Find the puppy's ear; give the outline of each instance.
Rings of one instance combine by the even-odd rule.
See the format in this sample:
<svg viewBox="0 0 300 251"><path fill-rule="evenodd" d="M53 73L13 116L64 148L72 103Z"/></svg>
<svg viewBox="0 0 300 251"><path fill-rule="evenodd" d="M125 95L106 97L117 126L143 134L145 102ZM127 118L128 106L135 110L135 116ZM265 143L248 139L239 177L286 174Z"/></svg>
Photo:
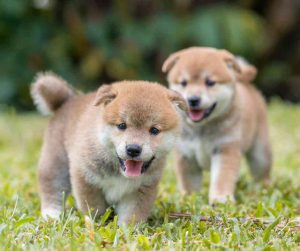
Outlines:
<svg viewBox="0 0 300 251"><path fill-rule="evenodd" d="M171 68L175 65L176 61L179 59L181 52L181 51L174 53L169 56L164 62L162 68L162 72L165 73L169 72Z"/></svg>
<svg viewBox="0 0 300 251"><path fill-rule="evenodd" d="M162 72L166 73L170 71L171 69L176 63L179 59L182 54L186 52L192 51L196 49L198 49L198 47L190 47L185 49L184 49L171 54L164 62L162 68Z"/></svg>
<svg viewBox="0 0 300 251"><path fill-rule="evenodd" d="M228 68L232 69L237 73L241 73L241 68L236 59L235 56L226 50L220 50L221 56L226 63L228 67Z"/></svg>
<svg viewBox="0 0 300 251"><path fill-rule="evenodd" d="M185 99L184 99L182 95L177 92L172 90L168 90L168 97L171 102L178 106L181 110L186 111L188 111L188 106Z"/></svg>
<svg viewBox="0 0 300 251"><path fill-rule="evenodd" d="M191 48L184 49L171 54L164 62L162 68L162 72L165 73L169 72L171 69L176 63L179 59L182 54L183 53L190 50L196 48L194 47L189 47Z"/></svg>
<svg viewBox="0 0 300 251"><path fill-rule="evenodd" d="M108 104L114 99L116 98L117 94L113 89L113 86L111 85L105 85L107 84L103 85L98 89L95 100L94 101L94 105L97 106L101 104L107 105Z"/></svg>

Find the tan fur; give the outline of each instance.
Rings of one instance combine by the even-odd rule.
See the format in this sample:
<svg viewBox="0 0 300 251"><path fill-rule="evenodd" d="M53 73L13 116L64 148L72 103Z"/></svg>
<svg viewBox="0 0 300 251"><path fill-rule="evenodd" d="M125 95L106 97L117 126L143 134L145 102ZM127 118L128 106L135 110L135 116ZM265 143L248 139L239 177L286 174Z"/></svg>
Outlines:
<svg viewBox="0 0 300 251"><path fill-rule="evenodd" d="M124 81L100 87L98 91L90 94L73 96L65 100L56 111L49 124L45 137L39 165L39 182L43 216L57 218L61 212L64 198L72 191L76 200L76 204L81 211L101 214L110 206L114 205L119 217L119 223L139 222L147 219L156 196L157 186L160 178L166 155L172 148L175 143L176 136L179 132L179 118L176 106L186 109L185 100L179 95L158 84L141 81ZM118 156L122 159L126 158L125 148L127 144L140 144L143 149L141 156L133 158L147 163L154 156L152 163L144 173L137 177L125 177L124 171L120 167ZM40 83L44 83L45 75L41 75L32 87L39 88ZM153 125L161 131L158 135L150 135L149 130ZM127 123L127 129L122 131L116 127L121 123ZM44 96L44 100L52 100L48 96ZM50 82L47 87L52 88Z"/></svg>
<svg viewBox="0 0 300 251"><path fill-rule="evenodd" d="M32 84L31 91L32 96L35 103L38 109L42 114L47 115L54 113L66 100L75 95L75 91L62 79L50 71L45 73L39 73L36 78L34 83Z"/></svg>
<svg viewBox="0 0 300 251"><path fill-rule="evenodd" d="M265 100L261 95L249 82L256 77L256 68L237 58L229 52L212 48L193 47L172 54L164 63L162 70L168 73L168 80L170 88L180 93L188 100L192 95L201 98L199 110L207 111L216 104L209 116L198 122L192 121L189 113L182 114L184 124L182 134L176 148L177 165L176 169L178 180L183 192L188 193L199 189L203 169L211 169L211 177L209 197L209 203L224 202L228 199L234 200L234 190L239 173L241 158L243 154L247 156L252 174L257 180L262 179L267 182L270 176L271 162L271 151L269 141ZM211 87L205 84L208 79L213 80L217 83Z"/></svg>
<svg viewBox="0 0 300 251"><path fill-rule="evenodd" d="M245 59L240 57L236 57L236 60L241 70L237 77L237 79L239 82L250 83L255 79L257 74L257 70L256 67L248 63Z"/></svg>

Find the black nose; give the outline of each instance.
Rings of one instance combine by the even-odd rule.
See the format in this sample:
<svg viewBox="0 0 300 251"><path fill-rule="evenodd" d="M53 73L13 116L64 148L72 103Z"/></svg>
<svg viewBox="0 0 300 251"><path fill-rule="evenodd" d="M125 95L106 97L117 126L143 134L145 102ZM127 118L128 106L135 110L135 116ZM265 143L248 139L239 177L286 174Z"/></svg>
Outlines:
<svg viewBox="0 0 300 251"><path fill-rule="evenodd" d="M136 157L140 155L142 151L142 147L136 144L130 144L126 146L126 150L127 154L131 157Z"/></svg>
<svg viewBox="0 0 300 251"><path fill-rule="evenodd" d="M200 97L196 96L192 96L188 98L188 103L190 106L191 107L198 107L200 104Z"/></svg>

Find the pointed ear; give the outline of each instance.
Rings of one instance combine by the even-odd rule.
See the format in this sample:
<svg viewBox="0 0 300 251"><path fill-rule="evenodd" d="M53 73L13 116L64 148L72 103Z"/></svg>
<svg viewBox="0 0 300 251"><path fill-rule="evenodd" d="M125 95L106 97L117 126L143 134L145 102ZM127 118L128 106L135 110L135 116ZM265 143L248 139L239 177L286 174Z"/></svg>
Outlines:
<svg viewBox="0 0 300 251"><path fill-rule="evenodd" d="M171 102L178 106L181 110L186 111L188 111L188 106L185 99L184 99L182 95L177 92L172 90L168 90L168 97Z"/></svg>
<svg viewBox="0 0 300 251"><path fill-rule="evenodd" d="M179 59L182 54L186 52L188 52L199 48L197 47L188 47L190 48L183 49L174 53L171 54L164 62L162 68L162 72L165 73L169 72L171 69L176 63Z"/></svg>
<svg viewBox="0 0 300 251"><path fill-rule="evenodd" d="M236 59L235 56L226 50L220 50L221 55L223 59L226 63L228 68L232 69L237 73L241 73L241 68Z"/></svg>
<svg viewBox="0 0 300 251"><path fill-rule="evenodd" d="M177 52L176 52L170 55L164 62L162 68L162 72L165 73L169 72L179 58L182 52L183 51L179 51Z"/></svg>
<svg viewBox="0 0 300 251"><path fill-rule="evenodd" d="M98 89L95 100L94 101L94 105L97 106L101 104L107 105L108 104L114 99L116 98L117 94L113 89L113 86L111 85L105 85L107 84L103 85Z"/></svg>

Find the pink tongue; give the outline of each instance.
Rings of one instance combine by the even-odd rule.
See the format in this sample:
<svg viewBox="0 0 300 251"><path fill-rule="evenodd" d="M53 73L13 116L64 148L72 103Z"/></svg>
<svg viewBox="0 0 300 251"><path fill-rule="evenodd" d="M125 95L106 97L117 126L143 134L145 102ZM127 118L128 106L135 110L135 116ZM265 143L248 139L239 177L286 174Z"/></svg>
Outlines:
<svg viewBox="0 0 300 251"><path fill-rule="evenodd" d="M125 172L126 176L130 177L134 177L142 175L141 174L143 163L143 161L126 160L124 164L125 164Z"/></svg>
<svg viewBox="0 0 300 251"><path fill-rule="evenodd" d="M189 117L190 117L192 121L198 121L202 119L204 115L204 112L206 111L202 110L192 110L190 111L189 112Z"/></svg>

